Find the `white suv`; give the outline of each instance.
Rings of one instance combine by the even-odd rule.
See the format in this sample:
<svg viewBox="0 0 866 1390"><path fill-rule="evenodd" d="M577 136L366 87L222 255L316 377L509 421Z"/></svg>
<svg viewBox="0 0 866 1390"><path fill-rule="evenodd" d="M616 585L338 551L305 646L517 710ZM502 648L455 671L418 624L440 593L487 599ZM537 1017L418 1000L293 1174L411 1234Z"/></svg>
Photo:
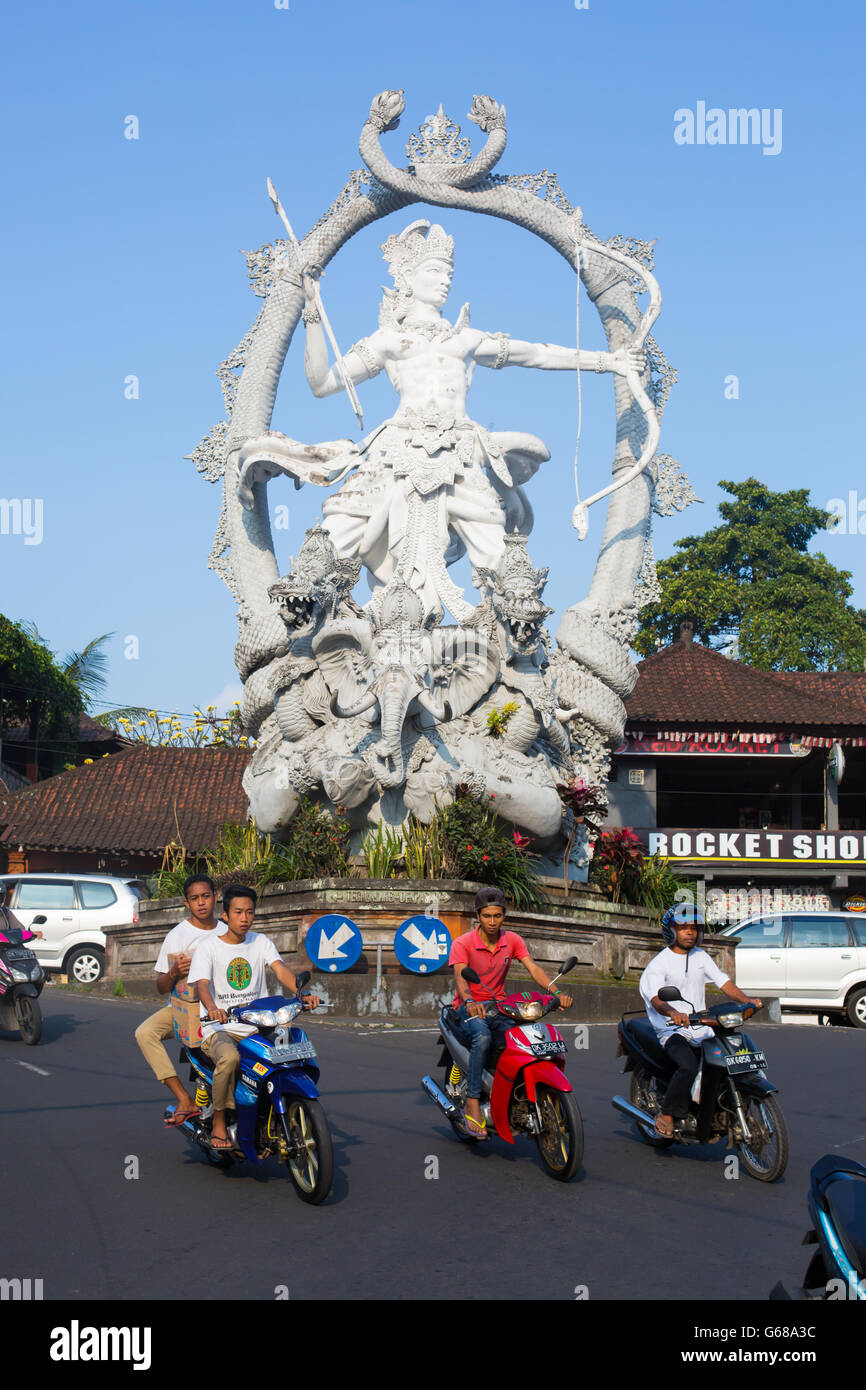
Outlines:
<svg viewBox="0 0 866 1390"><path fill-rule="evenodd" d="M745 992L777 994L783 1007L828 1013L843 1013L854 1026L866 1028L866 915L838 911L769 913L724 929L719 935L740 937L740 944L735 948L737 985Z"/></svg>
<svg viewBox="0 0 866 1390"><path fill-rule="evenodd" d="M138 903L145 887L137 880L90 874L46 873L0 875L0 885L12 888L12 896L7 905L22 926L42 933L42 939L28 943L43 968L64 972L79 984L94 984L103 976L105 963L105 927L134 924L138 919Z"/></svg>

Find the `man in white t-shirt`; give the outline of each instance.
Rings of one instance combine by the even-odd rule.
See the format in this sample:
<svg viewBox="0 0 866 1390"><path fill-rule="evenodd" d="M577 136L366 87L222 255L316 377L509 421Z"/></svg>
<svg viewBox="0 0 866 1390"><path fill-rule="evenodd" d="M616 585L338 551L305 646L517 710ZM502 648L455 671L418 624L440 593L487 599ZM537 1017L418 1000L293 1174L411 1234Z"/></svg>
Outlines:
<svg viewBox="0 0 866 1390"><path fill-rule="evenodd" d="M194 874L186 880L183 890L188 916L168 932L154 967L157 974L156 986L160 995L170 995L176 985L185 980L195 951L202 940L217 927L214 882L206 875ZM175 1068L164 1045L165 1040L175 1035L173 1011L169 1004L144 1021L136 1031L135 1038L142 1053L159 1081L166 1085L177 1101L174 1115L164 1122L170 1126L177 1125L200 1113L194 1101L178 1078Z"/></svg>
<svg viewBox="0 0 866 1390"><path fill-rule="evenodd" d="M690 1091L700 1064L700 1042L714 1034L710 1026L690 1026L689 1015L674 1001L669 1003L659 999L659 989L674 985L692 1013L702 1013L706 1007L705 991L707 983L713 984L731 999L761 1008L762 1000L748 998L718 967L701 945L704 924L702 913L690 904L681 904L667 910L662 919L662 936L667 946L646 966L639 983L639 989L659 1041L677 1068L669 1083L655 1127L661 1138L673 1138L674 1120L685 1118L689 1112Z"/></svg>
<svg viewBox="0 0 866 1390"><path fill-rule="evenodd" d="M257 891L242 884L231 884L222 891L226 931L215 933L201 942L190 965L188 983L196 984L201 1005L203 1049L214 1063L212 1090L213 1110L211 1145L216 1150L230 1149L232 1145L227 1136L225 1112L234 1105L234 1093L240 1058L233 1036L245 1036L257 1031L255 1027L228 1020L227 1008L248 1005L267 994L266 970L269 966L289 995L297 995L295 974L283 963L270 937L250 931L257 901ZM314 994L304 998L304 1009L316 1008L320 1000Z"/></svg>

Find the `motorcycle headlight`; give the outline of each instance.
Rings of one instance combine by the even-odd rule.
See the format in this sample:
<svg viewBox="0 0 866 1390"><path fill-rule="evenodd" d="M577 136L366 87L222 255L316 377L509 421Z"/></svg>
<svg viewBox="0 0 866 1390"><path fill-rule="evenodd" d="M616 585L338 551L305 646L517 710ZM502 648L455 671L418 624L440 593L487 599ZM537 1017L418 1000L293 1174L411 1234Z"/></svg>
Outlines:
<svg viewBox="0 0 866 1390"><path fill-rule="evenodd" d="M17 982L25 982L29 983L30 977L29 971L23 971L15 967L11 967L11 975L13 980Z"/></svg>
<svg viewBox="0 0 866 1390"><path fill-rule="evenodd" d="M543 1007L541 1003L537 1001L533 1001L528 1003L524 1003L519 1006L520 1018L525 1021L531 1021L537 1019L542 1016L543 1011Z"/></svg>
<svg viewBox="0 0 866 1390"><path fill-rule="evenodd" d="M273 1011L259 1010L245 1010L238 1015L243 1022L259 1027L276 1027L277 1017Z"/></svg>
<svg viewBox="0 0 866 1390"><path fill-rule="evenodd" d="M742 1022L742 1014L738 1011L717 1015L718 1021L724 1028L731 1028L735 1027Z"/></svg>
<svg viewBox="0 0 866 1390"><path fill-rule="evenodd" d="M298 1003L286 1004L276 1011L275 1020L278 1025L286 1025L291 1023L303 1010L302 1004Z"/></svg>

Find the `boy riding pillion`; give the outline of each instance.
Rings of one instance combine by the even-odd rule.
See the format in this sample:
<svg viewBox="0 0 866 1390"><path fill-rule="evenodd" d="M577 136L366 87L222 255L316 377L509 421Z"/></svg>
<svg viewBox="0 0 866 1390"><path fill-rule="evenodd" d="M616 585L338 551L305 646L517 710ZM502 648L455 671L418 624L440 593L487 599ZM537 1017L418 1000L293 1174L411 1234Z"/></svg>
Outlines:
<svg viewBox="0 0 866 1390"><path fill-rule="evenodd" d="M185 881L183 892L188 916L167 933L154 968L157 973L156 986L160 995L170 995L176 985L185 981L195 951L199 943L218 926L215 911L215 890L213 880L206 875L194 874ZM167 1005L146 1019L135 1032L135 1040L158 1080L168 1087L177 1102L175 1113L164 1122L170 1126L178 1125L201 1112L178 1078L175 1068L164 1045L165 1040L175 1036L173 1009Z"/></svg>
<svg viewBox="0 0 866 1390"><path fill-rule="evenodd" d="M500 889L485 886L475 897L476 926L473 930L456 938L452 944L449 961L454 968L457 993L452 1006L457 1012L457 1036L470 1049L464 1117L467 1133L475 1140L487 1140L486 1124L480 1108L482 1077L492 1038L491 1029L485 1018L484 1001L506 998L506 978L512 959L521 962L536 983L547 992L558 995L560 1008L566 1009L573 1003L572 997L551 986L549 976L532 958L524 941L517 933L502 929L506 913L506 899ZM474 985L463 979L462 968L470 965L480 976L480 984Z"/></svg>
<svg viewBox="0 0 866 1390"><path fill-rule="evenodd" d="M258 895L253 888L240 884L231 884L222 891L226 932L215 932L200 944L190 965L188 981L196 986L201 1006L202 1048L214 1063L212 1090L213 1108L211 1147L218 1150L230 1149L232 1145L226 1134L226 1110L234 1105L235 1085L241 1056L233 1037L247 1036L257 1031L254 1026L228 1020L227 1008L245 1006L266 995L266 970L268 966L290 995L298 994L295 974L284 964L270 937L251 931ZM316 995L307 995L302 1002L305 1009L315 1009L320 1001Z"/></svg>
<svg viewBox="0 0 866 1390"><path fill-rule="evenodd" d="M662 932L665 948L654 957L641 976L639 990L646 1006L648 1017L666 1054L677 1068L670 1081L654 1128L662 1138L673 1138L675 1119L685 1119L689 1112L690 1091L700 1064L700 1043L714 1034L709 1026L690 1026L688 1013L675 1001L668 1003L658 998L660 989L673 985L695 1013L702 1013L706 1009L705 986L712 983L731 999L761 1008L762 1000L747 997L718 967L701 945L705 923L701 911L691 904L680 904L667 910L662 918Z"/></svg>

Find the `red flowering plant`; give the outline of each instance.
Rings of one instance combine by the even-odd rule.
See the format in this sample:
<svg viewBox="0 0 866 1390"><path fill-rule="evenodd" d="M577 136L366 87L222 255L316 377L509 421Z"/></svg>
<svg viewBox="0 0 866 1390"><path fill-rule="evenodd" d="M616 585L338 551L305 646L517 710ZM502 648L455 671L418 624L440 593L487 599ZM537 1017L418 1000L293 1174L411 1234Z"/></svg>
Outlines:
<svg viewBox="0 0 866 1390"><path fill-rule="evenodd" d="M568 784L557 784L556 789L564 807L572 811L575 823L585 823L593 833L598 834L607 809L604 793L600 786L588 784L583 778L576 777Z"/></svg>
<svg viewBox="0 0 866 1390"><path fill-rule="evenodd" d="M605 890L610 902L639 902L641 898L642 868L644 857L644 849L638 837L633 830L624 827L602 831L596 844L590 877Z"/></svg>
<svg viewBox="0 0 866 1390"><path fill-rule="evenodd" d="M516 907L538 904L543 897L537 875L531 865L530 839L502 821L496 814L495 799L491 796L481 803L470 795L467 785L461 783L455 790L455 801L437 811L449 869L457 877L499 887Z"/></svg>

